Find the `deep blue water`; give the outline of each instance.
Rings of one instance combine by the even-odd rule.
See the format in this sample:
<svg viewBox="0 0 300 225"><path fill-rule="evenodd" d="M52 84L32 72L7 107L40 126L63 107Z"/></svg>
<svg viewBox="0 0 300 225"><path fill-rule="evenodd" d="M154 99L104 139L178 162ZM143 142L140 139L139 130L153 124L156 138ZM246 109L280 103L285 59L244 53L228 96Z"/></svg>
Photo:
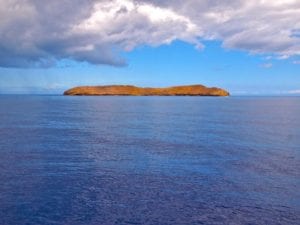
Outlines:
<svg viewBox="0 0 300 225"><path fill-rule="evenodd" d="M0 100L0 225L39 225L62 224L67 225L154 224L300 224L300 97L235 97L223 98L201 97L75 97L53 96L25 96L1 95Z"/></svg>

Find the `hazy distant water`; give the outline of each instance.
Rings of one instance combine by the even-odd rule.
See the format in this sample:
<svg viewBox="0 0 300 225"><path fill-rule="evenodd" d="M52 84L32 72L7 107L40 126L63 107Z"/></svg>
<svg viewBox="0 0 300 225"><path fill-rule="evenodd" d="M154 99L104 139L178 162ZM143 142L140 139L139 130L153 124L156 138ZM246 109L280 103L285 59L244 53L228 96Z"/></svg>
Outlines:
<svg viewBox="0 0 300 225"><path fill-rule="evenodd" d="M131 224L300 224L300 98L294 97L254 98L240 97L221 98L199 97L75 97L53 96L0 96L0 225L44 224L91 225Z"/></svg>

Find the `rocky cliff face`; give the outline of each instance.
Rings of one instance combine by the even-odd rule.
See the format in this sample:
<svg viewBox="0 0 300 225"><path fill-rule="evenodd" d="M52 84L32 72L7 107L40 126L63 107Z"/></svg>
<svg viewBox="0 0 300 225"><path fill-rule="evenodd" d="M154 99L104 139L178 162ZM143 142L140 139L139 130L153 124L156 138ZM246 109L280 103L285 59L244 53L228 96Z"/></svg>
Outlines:
<svg viewBox="0 0 300 225"><path fill-rule="evenodd" d="M109 86L86 86L76 87L68 90L64 92L64 95L78 95L97 96L113 95L136 96L229 96L229 92L225 90L215 87L209 88L202 85L198 85L178 86L163 88L144 88L128 85L111 85Z"/></svg>

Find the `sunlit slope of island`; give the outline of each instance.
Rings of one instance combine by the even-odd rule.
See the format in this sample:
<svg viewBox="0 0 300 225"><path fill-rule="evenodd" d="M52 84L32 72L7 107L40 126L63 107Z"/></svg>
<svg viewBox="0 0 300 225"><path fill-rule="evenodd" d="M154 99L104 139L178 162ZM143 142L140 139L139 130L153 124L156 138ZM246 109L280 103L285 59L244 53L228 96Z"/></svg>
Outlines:
<svg viewBox="0 0 300 225"><path fill-rule="evenodd" d="M110 85L106 86L83 86L72 88L64 92L64 95L97 96L117 95L124 96L229 96L229 92L220 88L213 87L209 88L202 85L194 85L178 86L162 88L153 88L145 87L147 88L138 87L131 85Z"/></svg>
<svg viewBox="0 0 300 225"><path fill-rule="evenodd" d="M229 92L220 88L213 87L209 88L202 85L196 85L178 86L162 88L153 88L145 87L147 88L138 87L130 85L110 85L106 86L83 86L72 88L64 92L64 95L97 96L115 95L126 96L229 96Z"/></svg>

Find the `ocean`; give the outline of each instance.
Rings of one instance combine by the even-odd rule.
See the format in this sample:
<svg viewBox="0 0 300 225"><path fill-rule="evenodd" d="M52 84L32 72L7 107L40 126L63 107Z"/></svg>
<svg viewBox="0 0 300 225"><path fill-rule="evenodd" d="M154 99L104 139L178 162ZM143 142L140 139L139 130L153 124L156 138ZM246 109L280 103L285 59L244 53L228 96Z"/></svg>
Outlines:
<svg viewBox="0 0 300 225"><path fill-rule="evenodd" d="M264 224L300 224L300 97L116 97L31 96L27 95L0 95L0 225L89 225L132 224Z"/></svg>

